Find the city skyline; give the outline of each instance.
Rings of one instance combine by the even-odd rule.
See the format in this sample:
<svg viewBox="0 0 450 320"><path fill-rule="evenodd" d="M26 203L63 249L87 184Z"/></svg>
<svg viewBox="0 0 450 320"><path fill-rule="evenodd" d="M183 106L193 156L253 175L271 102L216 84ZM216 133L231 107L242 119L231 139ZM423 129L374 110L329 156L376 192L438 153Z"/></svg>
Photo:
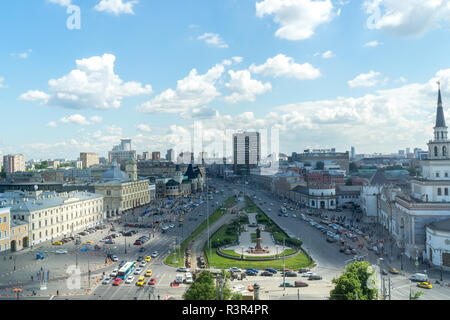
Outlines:
<svg viewBox="0 0 450 320"><path fill-rule="evenodd" d="M163 154L177 144L192 128L195 121L202 121L205 143L228 130L280 129L280 152L289 154L307 149L335 148L339 151L349 151L352 145L358 153L396 153L400 149L426 148L425 142L432 138L437 94L436 82L440 80L444 112L446 116L450 89L450 68L444 54L450 45L445 40L448 35L448 0L429 5L416 1L396 6L390 1L300 1L296 3L268 0L244 1L202 1L181 3L170 1L151 3L140 1L82 1L41 0L31 3L22 1L5 4L0 16L4 45L0 50L0 109L7 117L0 130L0 154L24 154L26 159L77 158L80 152L93 152L104 158L122 138L132 139L138 153L159 151ZM67 9L70 4L80 7L80 29L69 30ZM285 15L286 10L292 11L292 17Z"/></svg>

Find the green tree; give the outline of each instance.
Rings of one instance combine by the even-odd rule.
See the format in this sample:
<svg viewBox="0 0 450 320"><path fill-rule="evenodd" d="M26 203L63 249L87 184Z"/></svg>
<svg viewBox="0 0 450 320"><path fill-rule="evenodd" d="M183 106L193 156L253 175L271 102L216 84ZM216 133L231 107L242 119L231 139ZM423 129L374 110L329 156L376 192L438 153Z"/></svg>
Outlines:
<svg viewBox="0 0 450 320"><path fill-rule="evenodd" d="M318 161L316 164L316 170L323 170L324 168L324 162L322 161Z"/></svg>
<svg viewBox="0 0 450 320"><path fill-rule="evenodd" d="M349 167L349 171L352 172L357 172L358 170L356 164L357 163L351 162L350 161Z"/></svg>
<svg viewBox="0 0 450 320"><path fill-rule="evenodd" d="M378 291L375 287L374 271L368 262L364 261L356 261L348 265L341 276L332 280L335 286L330 292L330 300L372 300L376 299Z"/></svg>
<svg viewBox="0 0 450 320"><path fill-rule="evenodd" d="M187 291L185 292L184 297L185 300L216 300L216 293L215 288L214 279L210 272L206 271L202 271L197 278Z"/></svg>
<svg viewBox="0 0 450 320"><path fill-rule="evenodd" d="M420 296L421 296L425 293L424 292L419 290L420 291L413 292L415 293L410 292L410 300L419 300Z"/></svg>

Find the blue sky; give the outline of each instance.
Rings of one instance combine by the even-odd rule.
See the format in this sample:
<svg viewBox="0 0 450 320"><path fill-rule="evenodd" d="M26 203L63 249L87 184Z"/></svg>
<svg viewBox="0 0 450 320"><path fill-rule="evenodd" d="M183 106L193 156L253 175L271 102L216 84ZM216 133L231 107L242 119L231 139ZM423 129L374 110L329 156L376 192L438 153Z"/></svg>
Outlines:
<svg viewBox="0 0 450 320"><path fill-rule="evenodd" d="M409 147L424 147L431 137L436 105L437 78L441 81L444 109L450 97L449 26L450 1L386 0L351 1L313 0L176 0L154 1L98 0L17 0L2 2L0 13L0 109L3 121L0 127L0 153L24 153L27 158L75 158L83 151L98 152L102 156L123 138L132 138L138 151L162 151L181 144L195 121L202 121L205 142L224 135L226 129L275 128L280 129L280 152L290 153L308 148L336 148L342 152L355 145L357 153L392 152ZM70 5L80 6L81 29L68 30L66 22L70 15L65 12Z"/></svg>

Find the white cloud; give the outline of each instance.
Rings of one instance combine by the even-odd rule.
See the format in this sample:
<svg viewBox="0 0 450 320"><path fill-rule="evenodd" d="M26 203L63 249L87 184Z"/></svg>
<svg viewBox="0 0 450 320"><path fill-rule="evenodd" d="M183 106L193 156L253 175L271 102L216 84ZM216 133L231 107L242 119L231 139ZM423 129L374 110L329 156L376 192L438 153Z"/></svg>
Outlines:
<svg viewBox="0 0 450 320"><path fill-rule="evenodd" d="M101 123L103 119L101 117L97 116L93 116L89 118L89 121L85 116L78 114L74 114L67 117L64 117L57 121L52 121L47 124L47 126L52 127L57 127L59 122L59 124L73 124L85 126Z"/></svg>
<svg viewBox="0 0 450 320"><path fill-rule="evenodd" d="M295 63L293 58L285 56L284 54L278 54L277 56L268 59L264 64L259 66L251 65L249 69L252 73L257 74L268 75L276 77L295 78L301 80L307 80L316 79L321 76L320 70L314 67L310 63L299 64Z"/></svg>
<svg viewBox="0 0 450 320"><path fill-rule="evenodd" d="M364 47L376 47L380 45L382 43L379 43L376 39L375 41L371 41L364 44Z"/></svg>
<svg viewBox="0 0 450 320"><path fill-rule="evenodd" d="M255 101L255 96L259 95L271 90L271 83L263 83L255 79L251 79L251 73L247 70L236 71L230 70L229 73L231 79L225 86L233 93L229 96L225 97L225 101L232 103L236 103L240 101Z"/></svg>
<svg viewBox="0 0 450 320"><path fill-rule="evenodd" d="M50 3L57 4L58 4L62 6L66 7L72 4L71 1L72 0L46 0L50 2Z"/></svg>
<svg viewBox="0 0 450 320"><path fill-rule="evenodd" d="M332 51L329 50L327 51L322 54L322 58L327 59L328 59L332 58L336 56Z"/></svg>
<svg viewBox="0 0 450 320"><path fill-rule="evenodd" d="M402 36L420 36L431 30L439 27L443 21L449 21L450 13L450 0L430 0L426 1L420 0L410 0L406 1L390 0L366 0L363 5L365 12L368 16L367 25L368 29L386 30Z"/></svg>
<svg viewBox="0 0 450 320"><path fill-rule="evenodd" d="M117 109L121 106L122 98L152 93L152 88L149 84L143 87L139 82L124 82L114 72L114 64L116 57L110 54L105 54L102 56L96 56L86 59L76 60L77 69L73 70L67 75L59 79L53 79L49 80L49 89L52 94L48 94L41 91L29 91L21 95L19 99L31 101L42 100L42 104L57 106L73 109Z"/></svg>
<svg viewBox="0 0 450 320"><path fill-rule="evenodd" d="M333 3L329 0L320 1L304 0L265 0L256 3L256 15L261 18L267 15L274 15L274 21L280 25L280 27L275 34L277 37L289 40L302 40L307 39L314 35L315 29L319 26L332 20L333 16Z"/></svg>
<svg viewBox="0 0 450 320"><path fill-rule="evenodd" d="M216 89L216 84L221 77L225 70L225 65L229 65L233 62L226 60L221 63L217 64L204 74L198 74L197 69L192 69L188 76L183 79L178 81L176 90L168 89L149 101L138 107L138 110L147 113L185 113L192 109L205 106L216 98L222 94Z"/></svg>
<svg viewBox="0 0 450 320"><path fill-rule="evenodd" d="M220 36L219 34L211 33L206 33L196 38L199 40L204 40L207 44L220 48L228 48L228 46L225 42Z"/></svg>
<svg viewBox="0 0 450 320"><path fill-rule="evenodd" d="M352 80L348 81L348 85L353 88L356 87L370 87L378 85L387 82L387 79L381 80L377 78L382 74L380 72L376 72L372 70L369 73L361 74L357 76Z"/></svg>
<svg viewBox="0 0 450 320"><path fill-rule="evenodd" d="M28 51L21 53L11 53L10 55L13 57L17 56L18 57L22 59L24 59L28 58L31 53L32 53L32 49L29 49Z"/></svg>
<svg viewBox="0 0 450 320"><path fill-rule="evenodd" d="M150 126L144 124L140 124L136 126L139 131L146 132L151 132L151 130Z"/></svg>
<svg viewBox="0 0 450 320"><path fill-rule="evenodd" d="M6 86L4 84L4 77L0 77L0 88L6 88Z"/></svg>
<svg viewBox="0 0 450 320"><path fill-rule="evenodd" d="M139 2L136 0L124 2L124 0L100 0L100 2L93 8L97 11L111 13L117 15L124 13L125 14L134 14L133 7L135 5Z"/></svg>

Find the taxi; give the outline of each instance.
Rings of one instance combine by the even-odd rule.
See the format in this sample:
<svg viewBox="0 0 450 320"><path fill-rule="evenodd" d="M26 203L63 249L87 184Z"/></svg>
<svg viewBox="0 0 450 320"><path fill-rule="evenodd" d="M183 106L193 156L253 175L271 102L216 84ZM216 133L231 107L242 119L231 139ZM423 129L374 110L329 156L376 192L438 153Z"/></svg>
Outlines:
<svg viewBox="0 0 450 320"><path fill-rule="evenodd" d="M399 274L399 271L395 268L393 268L388 271L392 274Z"/></svg>
<svg viewBox="0 0 450 320"><path fill-rule="evenodd" d="M149 256L148 255L145 259L146 262L150 262L152 258Z"/></svg>
<svg viewBox="0 0 450 320"><path fill-rule="evenodd" d="M58 241L54 242L53 241L53 245L57 245L58 246L64 244L62 242Z"/></svg>
<svg viewBox="0 0 450 320"><path fill-rule="evenodd" d="M87 241L83 243L85 245L90 244L94 244L94 242L92 241Z"/></svg>
<svg viewBox="0 0 450 320"><path fill-rule="evenodd" d="M184 222L184 218L181 218L177 221L181 222Z"/></svg>
<svg viewBox="0 0 450 320"><path fill-rule="evenodd" d="M140 277L136 283L137 286L144 286L145 282L145 277Z"/></svg>
<svg viewBox="0 0 450 320"><path fill-rule="evenodd" d="M420 282L416 285L419 287L423 288L430 289L432 288L432 284L429 282Z"/></svg>
<svg viewBox="0 0 450 320"><path fill-rule="evenodd" d="M145 277L151 277L152 275L152 270L150 269L148 269L145 274Z"/></svg>

